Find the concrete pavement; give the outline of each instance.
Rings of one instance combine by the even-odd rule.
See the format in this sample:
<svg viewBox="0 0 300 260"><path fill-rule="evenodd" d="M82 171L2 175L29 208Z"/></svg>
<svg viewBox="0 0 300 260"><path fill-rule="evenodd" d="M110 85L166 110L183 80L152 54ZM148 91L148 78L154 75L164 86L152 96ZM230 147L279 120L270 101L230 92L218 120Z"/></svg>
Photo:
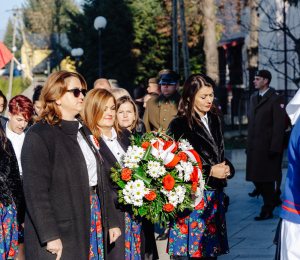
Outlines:
<svg viewBox="0 0 300 260"><path fill-rule="evenodd" d="M254 217L258 215L263 204L263 201L261 195L258 199L249 197L248 193L253 191L254 187L252 183L244 181L246 173L242 166L246 163L243 149L238 151L235 151L236 155L232 154L232 156L226 152L226 157L231 160L238 169L234 178L230 180L226 191L227 194L230 198L230 204L228 212L226 214L228 237L230 249L230 253L227 255L223 255L217 258L223 260L240 260L244 259L267 260L273 260L275 255L275 245L273 244L273 240L279 219L280 206L274 210L274 218L269 220L261 221L254 221ZM163 241L157 241L157 245L159 254L161 260L168 260L170 259L166 252L167 240ZM287 169L283 169L283 180L281 188L282 192L283 192L284 185Z"/></svg>

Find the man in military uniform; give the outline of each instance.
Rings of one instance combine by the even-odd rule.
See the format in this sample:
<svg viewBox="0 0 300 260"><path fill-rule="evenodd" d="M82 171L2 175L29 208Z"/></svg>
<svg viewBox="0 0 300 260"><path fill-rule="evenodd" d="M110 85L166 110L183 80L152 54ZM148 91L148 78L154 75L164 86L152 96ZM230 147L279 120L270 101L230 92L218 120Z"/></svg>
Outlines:
<svg viewBox="0 0 300 260"><path fill-rule="evenodd" d="M276 93L274 88L269 87L270 82L272 77L270 72L266 70L257 71L254 82L255 87L258 91L253 94L250 99L250 111L247 146L247 157L246 180L254 182L257 192L262 195L264 203L260 215L254 218L256 220L263 220L273 218L273 211L275 207L280 205L280 200L275 193L275 182L281 177L281 153L285 130L285 101L284 97Z"/></svg>
<svg viewBox="0 0 300 260"><path fill-rule="evenodd" d="M157 78L150 78L148 84L147 92L150 93L157 93L159 96L161 93L159 82L159 79Z"/></svg>
<svg viewBox="0 0 300 260"><path fill-rule="evenodd" d="M154 97L148 100L143 120L147 131L158 131L159 128L162 127L162 131L166 131L169 124L173 118L177 115L179 102L180 98L180 94L178 93L179 83L180 78L179 74L173 71L169 70L163 70L159 72L160 83L161 87L161 93L158 97Z"/></svg>

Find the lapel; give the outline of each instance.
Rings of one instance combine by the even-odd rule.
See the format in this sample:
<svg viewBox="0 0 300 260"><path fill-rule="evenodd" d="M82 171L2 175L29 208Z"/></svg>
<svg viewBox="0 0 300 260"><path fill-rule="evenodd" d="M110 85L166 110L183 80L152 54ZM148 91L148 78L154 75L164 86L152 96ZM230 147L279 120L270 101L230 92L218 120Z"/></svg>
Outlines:
<svg viewBox="0 0 300 260"><path fill-rule="evenodd" d="M274 89L270 87L270 88L264 95L261 99L260 103L258 105L257 102L258 104L257 96L253 99L256 100L256 104L255 109L257 108L267 101L272 95L275 91ZM257 94L258 96L258 91Z"/></svg>
<svg viewBox="0 0 300 260"><path fill-rule="evenodd" d="M117 161L117 160L111 151L106 144L103 139L99 142L100 146L100 152L103 157L105 157L106 161L107 160L113 167Z"/></svg>
<svg viewBox="0 0 300 260"><path fill-rule="evenodd" d="M258 104L258 98L259 92L258 91L254 93L252 97L252 99L253 107L256 108Z"/></svg>

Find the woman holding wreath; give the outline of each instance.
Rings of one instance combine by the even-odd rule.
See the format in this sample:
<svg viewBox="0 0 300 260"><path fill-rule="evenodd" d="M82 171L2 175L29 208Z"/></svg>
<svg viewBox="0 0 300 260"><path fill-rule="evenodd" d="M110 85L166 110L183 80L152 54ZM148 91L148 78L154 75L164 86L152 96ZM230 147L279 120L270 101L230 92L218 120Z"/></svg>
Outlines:
<svg viewBox="0 0 300 260"><path fill-rule="evenodd" d="M168 135L174 135L176 141L180 138L187 140L199 155L201 159L203 171L206 176L206 183L210 188L204 192L204 197L200 203L196 205L193 212L185 212L171 223L168 245L168 253L176 258L185 257L196 259L217 259L217 256L229 253L226 227L224 197L223 188L227 186L227 179L232 178L234 174L234 169L230 162L225 159L224 154L224 145L221 124L217 111L213 104L215 82L207 76L200 74L194 74L189 77L184 84L183 90L179 105L177 117L172 120L168 128Z"/></svg>
<svg viewBox="0 0 300 260"><path fill-rule="evenodd" d="M21 156L23 171L24 191L27 208L25 219L25 253L26 259L43 260L68 260L72 259L89 260L105 260L107 244L114 242L120 235L119 223L108 186L108 182L104 173L98 150L98 146L90 131L79 118L79 113L83 107L83 100L87 92L86 82L80 74L64 71L59 71L50 75L45 84L41 93L40 99L42 110L36 124L31 127L25 138Z"/></svg>
<svg viewBox="0 0 300 260"><path fill-rule="evenodd" d="M102 157L106 178L110 180L108 188L112 194L113 200L113 205L117 212L117 216L121 224L121 236L116 242L109 245L108 250L108 260L131 260L158 259L157 251L154 236L154 228L152 223L144 225L144 220L136 217L131 214L130 207L126 207L118 201L119 186L111 180L111 168L115 167L116 163L121 161L121 157L127 150L130 144L129 136L132 134L126 129L120 130L116 114L117 102L113 95L105 89L94 89L88 93L85 101L82 116L86 125L90 128L94 136L98 139L100 147L100 153Z"/></svg>

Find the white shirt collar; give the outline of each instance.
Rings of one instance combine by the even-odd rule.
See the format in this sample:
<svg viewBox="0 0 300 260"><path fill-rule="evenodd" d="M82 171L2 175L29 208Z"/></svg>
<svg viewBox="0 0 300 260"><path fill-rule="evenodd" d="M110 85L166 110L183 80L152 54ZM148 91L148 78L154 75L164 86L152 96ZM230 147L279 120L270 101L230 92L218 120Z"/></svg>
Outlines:
<svg viewBox="0 0 300 260"><path fill-rule="evenodd" d="M116 140L117 138L117 134L114 128L112 127L111 131L112 133L112 138L110 138L102 134L101 136L105 142L113 140Z"/></svg>
<svg viewBox="0 0 300 260"><path fill-rule="evenodd" d="M202 117L200 116L201 119L209 120L208 119L207 113Z"/></svg>
<svg viewBox="0 0 300 260"><path fill-rule="evenodd" d="M265 94L270 88L268 88L268 89L261 93L260 91L259 94L259 95L263 97Z"/></svg>
<svg viewBox="0 0 300 260"><path fill-rule="evenodd" d="M9 138L15 138L22 139L25 135L24 131L23 131L19 134L16 133L9 129L7 123L6 124L6 133Z"/></svg>

